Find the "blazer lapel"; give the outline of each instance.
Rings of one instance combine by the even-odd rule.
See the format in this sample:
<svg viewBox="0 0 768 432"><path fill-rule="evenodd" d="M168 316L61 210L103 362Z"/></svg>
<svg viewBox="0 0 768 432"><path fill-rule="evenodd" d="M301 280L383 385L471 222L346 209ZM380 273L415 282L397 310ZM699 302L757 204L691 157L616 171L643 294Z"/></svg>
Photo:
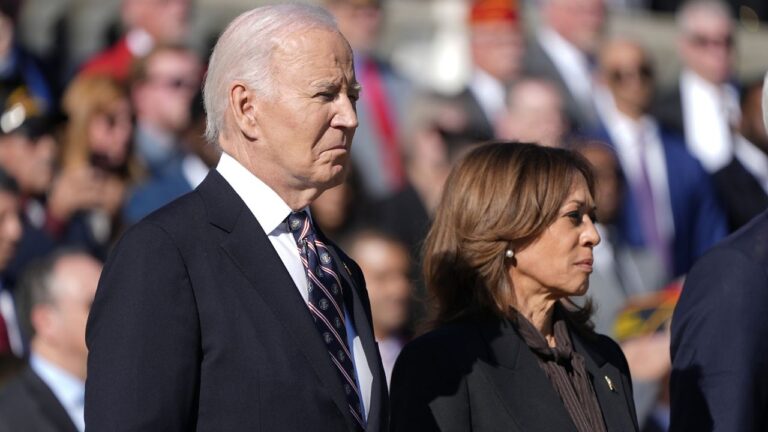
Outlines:
<svg viewBox="0 0 768 432"><path fill-rule="evenodd" d="M607 431L617 431L638 430L632 417L633 407L628 406L629 401L628 394L632 390L625 385L620 370L607 361L604 356L594 348L594 344L586 342L576 331L570 331L575 350L584 356L587 370L590 376L594 390L600 405Z"/></svg>
<svg viewBox="0 0 768 432"><path fill-rule="evenodd" d="M575 427L561 400L534 355L521 339L508 320L481 325L481 331L489 350L488 364L481 363L482 371L488 376L488 381L495 389L508 408L510 415L521 431L542 430L542 425L546 424L546 430L553 430L565 432L571 431L576 432Z"/></svg>
<svg viewBox="0 0 768 432"><path fill-rule="evenodd" d="M262 228L237 194L216 170L212 170L206 179L198 188L205 201L211 223L229 233L220 246L249 281L249 287L273 310L275 317L280 317L280 321L296 347L301 351L345 418L350 429L354 429L354 420L349 412L343 387L329 359L327 351L321 340L307 307L291 278Z"/></svg>
<svg viewBox="0 0 768 432"><path fill-rule="evenodd" d="M65 409L61 404L52 391L31 368L27 368L22 374L21 378L33 399L39 404L40 410L59 431L66 432L77 432L77 429Z"/></svg>
<svg viewBox="0 0 768 432"><path fill-rule="evenodd" d="M367 419L368 431L374 432L379 431L378 427L387 414L387 410L383 408L388 401L388 395L385 377L377 345L373 334L371 317L366 311L370 311L370 303L365 289L355 282L345 256L337 252L337 246L331 242L317 229L320 236L329 246L329 251L335 263L338 263L338 270L348 286L351 287L352 307L348 307L347 312L352 320L356 331L360 338L369 368L373 377L371 391L370 408Z"/></svg>

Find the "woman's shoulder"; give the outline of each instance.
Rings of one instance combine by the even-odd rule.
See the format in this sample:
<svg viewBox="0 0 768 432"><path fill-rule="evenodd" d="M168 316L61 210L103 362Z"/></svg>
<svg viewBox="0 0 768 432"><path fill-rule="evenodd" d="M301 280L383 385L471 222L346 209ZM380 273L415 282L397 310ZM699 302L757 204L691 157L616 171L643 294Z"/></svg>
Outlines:
<svg viewBox="0 0 768 432"><path fill-rule="evenodd" d="M471 320L464 320L443 325L431 330L412 340L404 348L397 359L410 362L421 360L429 362L460 362L465 358L476 358L482 350L482 336L480 330L480 324Z"/></svg>

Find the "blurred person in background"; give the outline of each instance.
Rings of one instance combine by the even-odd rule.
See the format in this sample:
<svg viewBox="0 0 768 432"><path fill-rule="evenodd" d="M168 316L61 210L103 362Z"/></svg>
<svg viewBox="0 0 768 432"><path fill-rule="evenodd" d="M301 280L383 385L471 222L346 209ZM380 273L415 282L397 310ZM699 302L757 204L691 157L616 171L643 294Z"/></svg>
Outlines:
<svg viewBox="0 0 768 432"><path fill-rule="evenodd" d="M20 322L30 342L29 365L0 391L0 431L38 431L83 432L85 428L83 413L84 389L86 376L87 350L85 343L85 327L91 304L95 294L101 270L101 263L83 252L64 251L54 253L50 256L29 266L18 287L17 300Z"/></svg>
<svg viewBox="0 0 768 432"><path fill-rule="evenodd" d="M545 146L554 147L562 147L570 128L564 108L564 100L559 88L553 83L544 79L532 78L522 78L515 83L508 92L506 108L497 121L495 127L496 135L499 139L538 143Z"/></svg>
<svg viewBox="0 0 768 432"><path fill-rule="evenodd" d="M5 100L13 93L23 90L29 94L35 101L41 113L48 114L56 110L55 104L50 86L37 61L31 54L20 45L17 33L17 27L20 10L23 4L22 0L2 0L0 4L0 99Z"/></svg>
<svg viewBox="0 0 768 432"><path fill-rule="evenodd" d="M434 329L406 345L396 363L391 384L391 431L528 431L539 430L596 432L603 431L637 431L629 372L620 347L607 337L595 334L588 323L591 310L575 306L568 297L586 294L593 265L593 249L601 240L595 228L594 183L589 164L577 154L567 150L514 142L494 142L472 149L451 172L424 249L424 275L435 302Z"/></svg>
<svg viewBox="0 0 768 432"><path fill-rule="evenodd" d="M472 0L468 17L470 53L472 64L472 72L467 86L459 93L448 99L463 111L467 120L463 134L470 136L472 141L480 142L494 138L494 125L505 109L507 89L519 76L524 49L522 30L522 21L516 0Z"/></svg>
<svg viewBox="0 0 768 432"><path fill-rule="evenodd" d="M734 134L734 152L730 163L713 175L714 183L720 200L728 217L731 232L746 224L753 218L768 208L768 136L763 120L763 107L761 107L761 97L763 89L763 82L761 78L745 85L741 93L741 120L738 134Z"/></svg>
<svg viewBox="0 0 768 432"><path fill-rule="evenodd" d="M377 44L380 38L385 13L382 0L323 0L324 6L333 14L342 33L348 41L354 53L354 65L357 78L364 89L356 105L359 124L355 137L355 150L351 156L366 196L373 199L382 199L402 189L405 184L406 174L403 160L402 125L409 114L409 99L413 87L395 71L390 64L376 55Z"/></svg>
<svg viewBox="0 0 768 432"><path fill-rule="evenodd" d="M363 194L355 171L351 170L344 182L323 192L310 206L313 220L328 238L335 240L340 240L347 236L357 226L370 218L370 204Z"/></svg>
<svg viewBox="0 0 768 432"><path fill-rule="evenodd" d="M137 63L131 87L131 97L136 115L136 131L134 139L134 151L148 173L148 178L132 191L125 206L123 215L126 224L132 224L156 209L196 187L208 172L208 165L196 154L190 151L184 140L185 134L192 124L192 115L203 72L203 66L198 56L190 50L181 46L159 46Z"/></svg>
<svg viewBox="0 0 768 432"><path fill-rule="evenodd" d="M24 344L19 326L13 298L13 287L9 285L6 277L6 271L16 251L17 245L22 235L22 226L19 214L20 208L17 183L6 173L0 168L0 357L7 358L13 357L18 358L22 357L24 353ZM10 361L4 361L6 368L14 366ZM0 370L0 375L5 374L6 370Z"/></svg>
<svg viewBox="0 0 768 432"><path fill-rule="evenodd" d="M191 0L122 0L120 8L120 14L125 33L114 45L95 55L82 66L81 74L106 74L120 81L125 81L129 79L132 65L135 61L148 55L155 46L163 44L177 44L183 42L188 30L191 5Z"/></svg>
<svg viewBox="0 0 768 432"><path fill-rule="evenodd" d="M67 209L60 228L64 242L70 245L77 244L102 259L106 258L107 249L120 231L119 221L120 213L127 190L140 176L138 162L133 158L131 144L133 130L132 109L126 89L108 76L79 76L68 86L63 99L63 109L68 118L61 154L61 170L58 181L64 193L79 197L78 201L71 201L71 207Z"/></svg>
<svg viewBox="0 0 768 432"><path fill-rule="evenodd" d="M727 234L727 222L718 202L710 179L697 160L687 152L680 136L661 126L649 112L654 86L654 71L648 53L637 42L619 38L607 42L601 50L598 69L599 88L596 98L601 124L594 136L609 143L615 149L625 177L625 196L617 225L622 236L630 246L647 248L660 259L666 274L671 278L686 273L694 260Z"/></svg>
<svg viewBox="0 0 768 432"><path fill-rule="evenodd" d="M678 29L678 52L683 64L683 68L676 86L660 96L653 111L663 124L684 134L687 148L702 164L707 172L713 173L727 165L732 157L733 137L732 131L738 128L739 114L738 90L732 81L736 50L734 22L728 5L720 0L690 0L681 7L676 16Z"/></svg>
<svg viewBox="0 0 768 432"><path fill-rule="evenodd" d="M359 265L365 278L371 307L374 335L378 344L387 381L389 384L396 359L410 335L407 326L412 293L410 277L411 265L410 255L406 245L390 235L380 230L368 228L361 228L349 235L345 242L348 253Z"/></svg>
<svg viewBox="0 0 768 432"><path fill-rule="evenodd" d="M599 47L603 39L606 21L606 8L603 0L543 0L539 5L542 24L535 33L535 37L526 48L523 67L526 74L550 80L558 84L562 93L565 97L565 107L574 128L584 133L595 127L597 120L593 98L593 74Z"/></svg>
<svg viewBox="0 0 768 432"><path fill-rule="evenodd" d="M765 211L715 247L694 265L687 278L672 319L671 344L672 373L670 383L671 405L671 432L710 431L724 432L728 431L755 432L768 430L768 370L765 366L765 360L768 356L768 275L768 211ZM768 107L768 83L763 82L763 108ZM764 115L764 126L768 129L768 115Z"/></svg>

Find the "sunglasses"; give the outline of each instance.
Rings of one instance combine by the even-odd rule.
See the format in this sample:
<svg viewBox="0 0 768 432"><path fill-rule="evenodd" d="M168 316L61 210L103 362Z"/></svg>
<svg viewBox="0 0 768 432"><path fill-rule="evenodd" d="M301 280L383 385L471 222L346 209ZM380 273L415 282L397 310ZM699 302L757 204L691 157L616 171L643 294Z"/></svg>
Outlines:
<svg viewBox="0 0 768 432"><path fill-rule="evenodd" d="M645 63L633 68L615 68L608 71L608 76L611 82L615 84L624 84L633 79L639 79L644 82L648 82L654 78L654 73L652 67L648 64Z"/></svg>
<svg viewBox="0 0 768 432"><path fill-rule="evenodd" d="M723 37L715 38L700 34L689 34L688 39L692 45L698 48L722 48L731 49L735 43L733 35L729 34Z"/></svg>
<svg viewBox="0 0 768 432"><path fill-rule="evenodd" d="M147 78L147 82L167 88L176 91L180 90L195 91L198 87L198 83L194 80L178 77L151 77L151 76Z"/></svg>

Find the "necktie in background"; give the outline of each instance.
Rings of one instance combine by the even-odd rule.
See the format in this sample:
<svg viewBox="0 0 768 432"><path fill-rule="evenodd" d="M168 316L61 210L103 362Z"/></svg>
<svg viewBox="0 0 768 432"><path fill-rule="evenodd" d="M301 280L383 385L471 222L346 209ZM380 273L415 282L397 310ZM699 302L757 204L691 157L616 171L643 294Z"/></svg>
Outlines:
<svg viewBox="0 0 768 432"><path fill-rule="evenodd" d="M647 153L647 140L645 131L640 131L637 141L640 166L640 173L639 177L635 182L634 188L640 215L642 228L646 247L657 255L668 273L672 271L672 265L669 247L660 232L656 202L654 196L648 164Z"/></svg>
<svg viewBox="0 0 768 432"><path fill-rule="evenodd" d="M334 366L345 391L349 410L357 422L361 431L365 429L365 423L363 419L360 392L356 382L356 375L351 352L348 346L343 303L342 283L327 246L318 239L307 214L303 211L291 213L288 217L288 228L295 238L308 279L308 307Z"/></svg>

